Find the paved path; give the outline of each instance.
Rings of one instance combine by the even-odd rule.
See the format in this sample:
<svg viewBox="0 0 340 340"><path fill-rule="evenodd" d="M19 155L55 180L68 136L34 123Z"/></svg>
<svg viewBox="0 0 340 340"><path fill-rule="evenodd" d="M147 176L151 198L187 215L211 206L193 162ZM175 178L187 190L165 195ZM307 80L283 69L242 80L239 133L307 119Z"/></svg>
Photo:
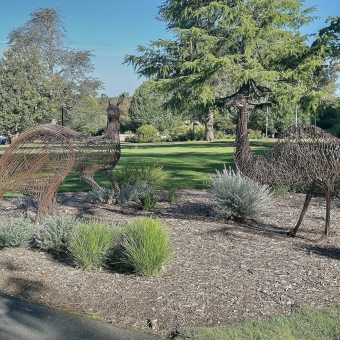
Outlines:
<svg viewBox="0 0 340 340"><path fill-rule="evenodd" d="M121 329L105 323L79 316L57 311L49 308L36 305L20 300L0 296L0 339L3 340L160 340L160 338L151 334L141 333Z"/></svg>

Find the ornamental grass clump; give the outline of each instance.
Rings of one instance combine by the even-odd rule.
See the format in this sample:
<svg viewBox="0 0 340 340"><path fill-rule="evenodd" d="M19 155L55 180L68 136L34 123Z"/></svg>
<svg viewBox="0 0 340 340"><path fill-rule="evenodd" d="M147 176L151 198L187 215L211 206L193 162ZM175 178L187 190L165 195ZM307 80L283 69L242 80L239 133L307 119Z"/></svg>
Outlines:
<svg viewBox="0 0 340 340"><path fill-rule="evenodd" d="M0 248L8 247L12 247L24 245L28 245L31 240L35 231L35 225L28 220L30 219L20 218L15 219L11 219L2 225L0 229Z"/></svg>
<svg viewBox="0 0 340 340"><path fill-rule="evenodd" d="M140 275L147 276L156 275L163 269L165 265L170 259L172 255L172 250L170 242L170 237L164 226L160 220L147 217L142 217L135 220L123 227L122 228L116 244L116 248L118 252L117 257L119 262L124 264L128 268Z"/></svg>
<svg viewBox="0 0 340 340"><path fill-rule="evenodd" d="M58 253L67 251L70 243L73 229L80 221L78 218L73 215L59 214L48 216L45 220L43 226L40 231L37 238L37 245L42 249L49 251Z"/></svg>
<svg viewBox="0 0 340 340"><path fill-rule="evenodd" d="M252 219L257 219L259 216L269 203L270 196L273 194L273 190L267 185L261 185L247 177L242 176L240 172L228 169L224 166L223 172L216 171L215 175L210 176L211 182L211 191L213 198L213 209L217 216L226 219L234 218L239 220Z"/></svg>
<svg viewBox="0 0 340 340"><path fill-rule="evenodd" d="M109 251L112 246L114 238L113 230L110 226L98 221L93 220L86 223L79 224L73 229L72 239L70 243L69 250L71 256L77 265L78 264L81 268L90 269L94 267L102 267L107 259Z"/></svg>

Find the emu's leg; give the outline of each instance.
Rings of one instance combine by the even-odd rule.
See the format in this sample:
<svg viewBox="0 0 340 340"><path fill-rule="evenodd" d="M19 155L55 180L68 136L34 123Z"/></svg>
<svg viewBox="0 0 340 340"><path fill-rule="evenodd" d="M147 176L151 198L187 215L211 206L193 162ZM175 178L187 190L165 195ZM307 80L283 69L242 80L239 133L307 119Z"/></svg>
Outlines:
<svg viewBox="0 0 340 340"><path fill-rule="evenodd" d="M306 195L305 202L302 210L298 221L294 229L287 233L287 236L294 237L295 237L298 230L303 220L305 214L307 210L314 192L315 186L315 181L313 181L311 186Z"/></svg>
<svg viewBox="0 0 340 340"><path fill-rule="evenodd" d="M105 172L108 177L115 190L116 195L118 196L120 193L120 189L117 182L116 181L113 175L113 172L109 170Z"/></svg>
<svg viewBox="0 0 340 340"><path fill-rule="evenodd" d="M321 242L325 240L329 237L330 233L330 215L331 201L333 190L334 189L330 186L327 186L325 183L324 188L325 195L326 201L326 219L325 228L324 232L322 236L317 242Z"/></svg>

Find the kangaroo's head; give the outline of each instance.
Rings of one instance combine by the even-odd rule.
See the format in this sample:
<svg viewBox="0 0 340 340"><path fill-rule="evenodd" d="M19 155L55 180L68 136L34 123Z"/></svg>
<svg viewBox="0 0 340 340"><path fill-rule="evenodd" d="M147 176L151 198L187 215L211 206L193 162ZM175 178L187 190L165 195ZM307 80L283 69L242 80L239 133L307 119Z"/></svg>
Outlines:
<svg viewBox="0 0 340 340"><path fill-rule="evenodd" d="M124 94L121 95L118 99L117 104L111 104L109 98L104 94L101 95L101 96L103 100L107 101L108 103L107 113L108 123L113 121L115 120L119 120L120 116L120 110L119 105L123 102L124 98Z"/></svg>

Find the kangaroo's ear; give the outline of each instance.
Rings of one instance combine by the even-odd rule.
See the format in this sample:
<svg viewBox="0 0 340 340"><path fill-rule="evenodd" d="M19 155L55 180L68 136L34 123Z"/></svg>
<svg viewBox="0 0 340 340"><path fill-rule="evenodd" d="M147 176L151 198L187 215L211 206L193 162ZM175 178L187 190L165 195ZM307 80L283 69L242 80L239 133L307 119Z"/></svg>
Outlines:
<svg viewBox="0 0 340 340"><path fill-rule="evenodd" d="M107 101L108 105L110 105L110 101L108 97L104 94L102 94L101 97L104 101Z"/></svg>
<svg viewBox="0 0 340 340"><path fill-rule="evenodd" d="M123 94L118 98L117 105L118 107L123 101L125 97L125 95Z"/></svg>

